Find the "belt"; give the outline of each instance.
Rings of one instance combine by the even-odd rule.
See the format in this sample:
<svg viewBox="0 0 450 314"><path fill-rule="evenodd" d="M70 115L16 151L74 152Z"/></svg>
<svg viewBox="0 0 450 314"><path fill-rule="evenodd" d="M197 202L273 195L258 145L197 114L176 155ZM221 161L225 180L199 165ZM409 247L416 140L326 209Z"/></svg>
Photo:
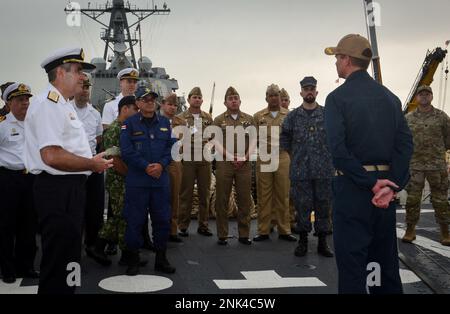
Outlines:
<svg viewBox="0 0 450 314"><path fill-rule="evenodd" d="M364 165L363 167L366 171L370 172L381 171L389 171L390 169L389 165ZM335 176L341 176L345 174L342 171L338 170L335 171Z"/></svg>
<svg viewBox="0 0 450 314"><path fill-rule="evenodd" d="M12 170L4 167L0 167L0 172L16 174L28 174L28 173L27 169L17 170Z"/></svg>

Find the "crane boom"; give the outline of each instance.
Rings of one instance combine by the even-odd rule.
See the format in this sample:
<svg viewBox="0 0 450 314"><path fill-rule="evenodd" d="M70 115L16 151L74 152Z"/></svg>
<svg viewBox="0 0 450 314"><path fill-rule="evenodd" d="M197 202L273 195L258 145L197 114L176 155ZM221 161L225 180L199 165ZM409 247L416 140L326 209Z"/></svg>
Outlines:
<svg viewBox="0 0 450 314"><path fill-rule="evenodd" d="M409 94L406 102L404 106L403 110L405 114L409 112L413 111L417 108L418 104L415 98L416 92L418 87L424 85L430 86L433 81L434 75L437 70L439 65L445 58L447 51L439 47L431 52L428 51L424 61L417 77Z"/></svg>

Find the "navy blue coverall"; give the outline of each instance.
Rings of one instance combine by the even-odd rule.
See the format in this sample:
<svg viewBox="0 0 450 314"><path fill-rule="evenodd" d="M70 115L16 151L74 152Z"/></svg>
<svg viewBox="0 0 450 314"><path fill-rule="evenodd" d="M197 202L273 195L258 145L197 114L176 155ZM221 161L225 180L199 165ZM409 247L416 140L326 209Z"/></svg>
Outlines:
<svg viewBox="0 0 450 314"><path fill-rule="evenodd" d="M369 287L369 293L402 293L402 286L400 282L396 231L396 210L394 202L386 209L377 208L370 202L374 195L372 189L378 179L390 179L402 189L409 181L409 164L413 150L412 136L402 112L400 100L386 88L373 80L366 71L361 70L352 73L342 85L328 95L325 106L325 119L328 142L335 169L341 173L333 178L333 214L334 242L339 278L339 293L367 293L366 283L367 277L373 270L367 271L368 263L375 262L380 265L381 285ZM362 166L381 165L389 166L389 171L368 171Z"/></svg>
<svg viewBox="0 0 450 314"><path fill-rule="evenodd" d="M170 206L170 191L169 178L166 168L172 160L171 155L171 148L174 141L171 137L170 121L166 118L156 114L151 118L144 118L140 112L125 120L121 130L120 139L121 156L128 167L128 171L125 181L125 203L123 211L123 216L127 223L125 235L125 241L128 249L137 250L143 246L142 229L149 212L151 218L154 243L156 250L165 250L169 235L171 211ZM145 171L148 165L153 163L160 163L163 169L161 176L157 179L148 175Z"/></svg>

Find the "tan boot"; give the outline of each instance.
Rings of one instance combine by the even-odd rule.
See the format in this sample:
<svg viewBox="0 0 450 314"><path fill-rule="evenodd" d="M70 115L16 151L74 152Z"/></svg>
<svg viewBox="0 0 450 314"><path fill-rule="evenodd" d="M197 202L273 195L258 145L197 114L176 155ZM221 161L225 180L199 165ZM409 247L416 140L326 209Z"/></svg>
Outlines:
<svg viewBox="0 0 450 314"><path fill-rule="evenodd" d="M446 224L440 224L441 236L441 244L445 246L450 246L450 245L449 226Z"/></svg>
<svg viewBox="0 0 450 314"><path fill-rule="evenodd" d="M412 243L412 241L416 239L415 225L413 224L407 224L407 229L403 238L402 237L402 242L408 243Z"/></svg>

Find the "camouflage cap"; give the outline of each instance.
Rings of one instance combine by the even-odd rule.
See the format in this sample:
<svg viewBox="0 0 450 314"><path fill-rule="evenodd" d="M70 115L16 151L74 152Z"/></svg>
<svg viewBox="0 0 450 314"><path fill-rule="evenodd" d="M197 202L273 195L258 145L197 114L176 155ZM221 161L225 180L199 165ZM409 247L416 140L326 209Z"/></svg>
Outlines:
<svg viewBox="0 0 450 314"><path fill-rule="evenodd" d="M202 93L200 87L195 87L189 92L188 96L188 100L191 96L195 96L194 95L202 97Z"/></svg>
<svg viewBox="0 0 450 314"><path fill-rule="evenodd" d="M273 84L271 84L271 85L267 87L266 91L266 95L280 94L280 90L278 86L279 85Z"/></svg>
<svg viewBox="0 0 450 314"><path fill-rule="evenodd" d="M170 94L164 98L164 102L165 104L168 103L177 105L177 102L178 98L176 94L174 93L172 93Z"/></svg>
<svg viewBox="0 0 450 314"><path fill-rule="evenodd" d="M283 88L282 88L280 92L281 99L282 98L286 98L290 99L290 97L287 91Z"/></svg>
<svg viewBox="0 0 450 314"><path fill-rule="evenodd" d="M345 36L341 39L336 47L329 47L325 49L325 54L330 55L345 55L364 60L371 60L373 55L370 43L367 39L358 34L350 34Z"/></svg>
<svg viewBox="0 0 450 314"><path fill-rule="evenodd" d="M240 96L236 89L234 87L230 86L227 90L225 94L225 101L229 95L230 96L235 95Z"/></svg>
<svg viewBox="0 0 450 314"><path fill-rule="evenodd" d="M433 94L432 88L430 86L424 85L420 85L422 86L418 87L416 94L418 94L423 91L427 91L432 94Z"/></svg>

